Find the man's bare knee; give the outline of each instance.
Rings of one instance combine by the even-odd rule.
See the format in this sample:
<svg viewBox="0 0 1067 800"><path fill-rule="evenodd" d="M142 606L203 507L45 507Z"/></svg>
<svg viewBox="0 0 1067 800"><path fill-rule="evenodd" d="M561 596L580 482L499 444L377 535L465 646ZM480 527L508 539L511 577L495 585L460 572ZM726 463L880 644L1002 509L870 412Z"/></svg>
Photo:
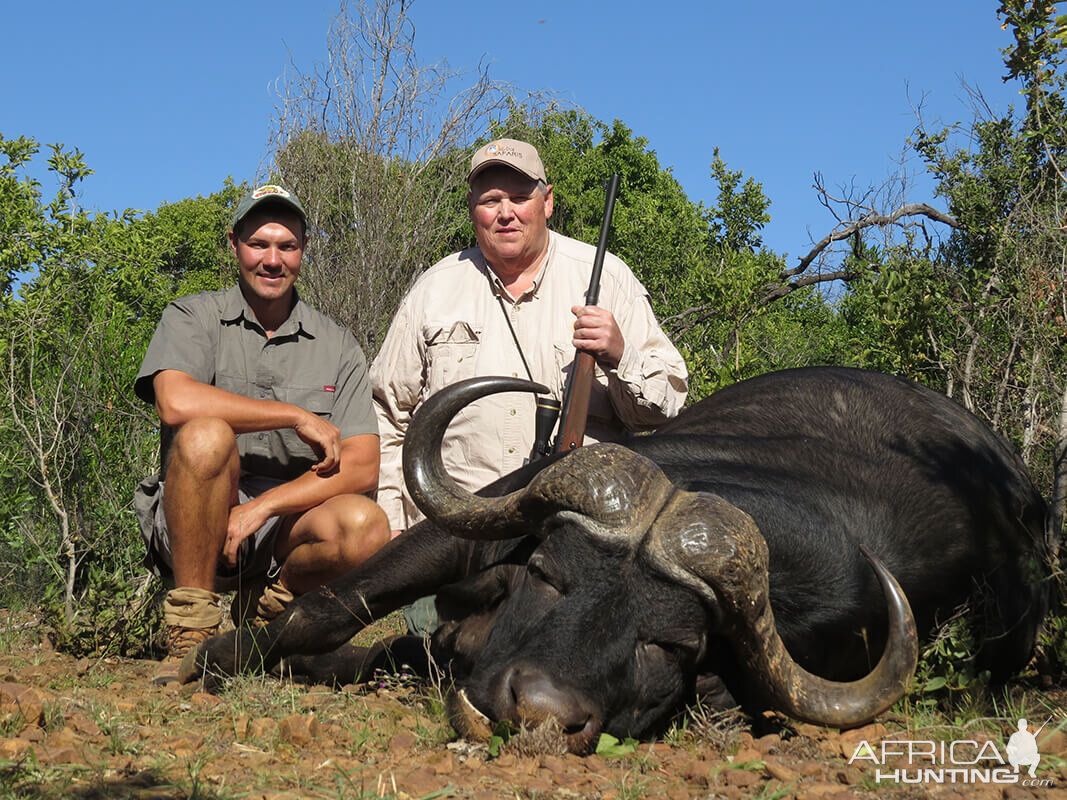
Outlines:
<svg viewBox="0 0 1067 800"><path fill-rule="evenodd" d="M349 527L370 535L375 535L384 530L386 542L390 533L388 519L382 509L375 503L368 498L360 496L359 501L353 508L351 512L351 519L346 521Z"/></svg>
<svg viewBox="0 0 1067 800"><path fill-rule="evenodd" d="M359 565L390 540L390 527L387 517L378 505L365 496L348 496L334 499L331 510L337 526L331 526L333 536L329 537L335 541L341 561L349 568Z"/></svg>
<svg viewBox="0 0 1067 800"><path fill-rule="evenodd" d="M208 479L221 473L228 467L232 467L237 454L236 438L229 424L220 418L207 417L191 420L179 428L172 443L168 470L178 464L180 469L191 472L201 479Z"/></svg>

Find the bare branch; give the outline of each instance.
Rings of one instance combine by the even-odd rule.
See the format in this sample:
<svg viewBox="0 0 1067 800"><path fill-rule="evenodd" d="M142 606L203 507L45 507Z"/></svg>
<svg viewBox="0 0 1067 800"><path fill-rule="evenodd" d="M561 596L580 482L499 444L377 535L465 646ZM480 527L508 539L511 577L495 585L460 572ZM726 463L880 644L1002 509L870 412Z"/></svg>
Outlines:
<svg viewBox="0 0 1067 800"><path fill-rule="evenodd" d="M868 213L858 220L833 230L819 241L800 261L796 267L781 272L782 281L805 271L818 256L832 244L855 235L864 229L874 226L882 227L898 224L900 219L920 215L957 229L962 226L954 217L925 203L912 203L901 206L889 214Z"/></svg>
<svg viewBox="0 0 1067 800"><path fill-rule="evenodd" d="M465 165L475 141L516 107L528 107L535 116L545 102L540 95L519 93L508 84L491 79L485 61L470 70L453 69L445 62L421 65L415 53L415 28L403 0L362 0L343 4L329 31L326 62L306 71L293 64L281 89L272 139L275 174L301 197L309 214L310 239L301 286L308 300L351 330L372 357L389 318L414 276L436 260L453 244L467 217L463 206Z"/></svg>

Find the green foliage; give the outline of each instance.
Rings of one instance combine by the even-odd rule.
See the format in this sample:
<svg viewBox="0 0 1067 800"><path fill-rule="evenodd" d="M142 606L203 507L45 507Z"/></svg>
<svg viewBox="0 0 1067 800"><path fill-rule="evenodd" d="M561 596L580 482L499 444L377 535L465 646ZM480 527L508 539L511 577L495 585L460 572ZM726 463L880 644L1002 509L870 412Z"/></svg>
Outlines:
<svg viewBox="0 0 1067 800"><path fill-rule="evenodd" d="M506 720L502 720L495 723L488 745L488 753L490 757L495 758L499 757L500 753L500 748L517 735L518 731L512 723Z"/></svg>
<svg viewBox="0 0 1067 800"><path fill-rule="evenodd" d="M178 203L142 217L130 208L120 215L90 215L75 204L74 186L92 174L79 152L52 145L46 164L59 183L55 197L46 200L31 173L37 143L24 137L13 140L0 139L0 219L14 239L4 238L3 268L6 279L0 310L0 510L0 605L18 605L20 598L37 597L56 621L57 635L65 647L81 654L117 648L130 652L144 651L146 622L126 604L135 591L144 591L141 542L131 511L133 485L156 469L158 450L155 414L132 396L132 382L164 304L188 288L218 288L225 250L221 234L240 189L229 182L219 194Z"/></svg>
<svg viewBox="0 0 1067 800"><path fill-rule="evenodd" d="M1048 676L1053 680L1059 682L1067 675L1067 614L1052 614L1048 619L1039 639L1038 646L1038 659L1041 673Z"/></svg>
<svg viewBox="0 0 1067 800"><path fill-rule="evenodd" d="M236 279L236 269L226 238L234 210L247 188L244 184L237 184L227 177L222 190L205 197L199 196L160 206L155 212L146 214L135 225L137 237L151 243L153 258L158 260L158 270L170 278L172 282L166 295L175 297L232 286Z"/></svg>
<svg viewBox="0 0 1067 800"><path fill-rule="evenodd" d="M857 269L858 277L849 284L848 291L841 299L840 312L844 330L844 351L851 355L849 364L937 384L935 357L929 337L930 326L945 306L944 286L933 263L902 247L884 251L866 247L862 254L849 259L878 264L878 269Z"/></svg>
<svg viewBox="0 0 1067 800"><path fill-rule="evenodd" d="M706 214L719 247L727 251L739 251L754 250L760 247L762 243L758 233L771 218L767 211L771 203L763 193L761 185L750 178L741 184L743 172L729 170L719 154L719 148L714 148L711 174L720 188L717 204Z"/></svg>
<svg viewBox="0 0 1067 800"><path fill-rule="evenodd" d="M92 657L121 656L147 659L157 657L155 645L158 631L162 629L162 607L154 593L145 590L150 587L160 585L147 575L140 562L138 553L125 553L119 558L106 559L109 563L94 563L85 568L84 589L79 598L76 616L68 621L64 613L63 599L52 585L42 599L44 616L52 631L56 649L76 657ZM116 562L125 570L118 573L111 571Z"/></svg>
<svg viewBox="0 0 1067 800"><path fill-rule="evenodd" d="M925 713L940 713L952 715L970 708L988 695L989 673L975 671L972 659L977 643L973 630L973 620L964 609L938 627L931 640L922 651L915 677L911 701L917 709Z"/></svg>

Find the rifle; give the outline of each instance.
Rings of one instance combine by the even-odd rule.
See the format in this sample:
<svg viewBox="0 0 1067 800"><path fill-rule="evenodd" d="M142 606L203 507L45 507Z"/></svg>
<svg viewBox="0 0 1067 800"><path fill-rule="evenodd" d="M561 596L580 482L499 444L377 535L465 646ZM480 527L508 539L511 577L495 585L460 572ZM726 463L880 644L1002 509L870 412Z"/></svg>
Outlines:
<svg viewBox="0 0 1067 800"><path fill-rule="evenodd" d="M561 420L554 450L561 453L582 446L586 426L595 365L593 354L580 350L576 355L564 392ZM586 306L598 304L602 267L607 248L607 241L610 230L612 215L619 184L619 174L613 174L607 183L604 215L585 301Z"/></svg>

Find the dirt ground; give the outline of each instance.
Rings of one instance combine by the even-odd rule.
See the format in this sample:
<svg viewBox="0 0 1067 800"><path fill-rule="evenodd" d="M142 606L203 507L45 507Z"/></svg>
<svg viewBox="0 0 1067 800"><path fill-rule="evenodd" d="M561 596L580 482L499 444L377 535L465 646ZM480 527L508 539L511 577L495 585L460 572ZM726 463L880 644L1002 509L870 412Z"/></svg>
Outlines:
<svg viewBox="0 0 1067 800"><path fill-rule="evenodd" d="M227 798L472 798L628 799L633 798L926 798L1067 798L1067 743L1062 691L1050 691L1029 716L1055 718L1037 738L1041 759L1035 782L1009 768L989 773L991 746L1002 755L1015 719L978 718L956 728L924 728L908 717L889 715L864 728L842 732L770 719L757 731L736 716L694 712L660 741L633 746L623 742L605 754L581 757L546 753L528 736L511 740L492 756L485 745L456 740L442 714L438 688L393 677L334 691L257 677L237 680L218 696L198 693L196 687L152 686L153 662L122 659L79 660L53 650L47 639L33 632L0 638L0 798L194 798L204 800ZM931 763L882 753L884 739L941 742L968 740L957 763L984 752L986 773L930 774L916 770ZM1008 783L983 783L981 774L997 775Z"/></svg>

